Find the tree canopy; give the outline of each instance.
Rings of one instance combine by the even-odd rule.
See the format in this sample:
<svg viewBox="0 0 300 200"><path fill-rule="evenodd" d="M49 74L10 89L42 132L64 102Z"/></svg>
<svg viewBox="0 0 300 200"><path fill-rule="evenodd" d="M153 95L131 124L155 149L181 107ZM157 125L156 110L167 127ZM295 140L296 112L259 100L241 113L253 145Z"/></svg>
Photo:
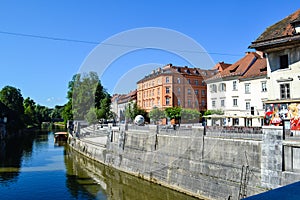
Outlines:
<svg viewBox="0 0 300 200"><path fill-rule="evenodd" d="M88 72L90 73L75 74L72 79L69 83L68 88L67 99L68 97L68 103L64 106L64 110L62 114L65 121L74 119L76 120L89 119L89 121L95 122L94 118L96 114L97 119L107 119L111 117L110 107L111 101L111 97L107 92L102 85L96 72Z"/></svg>
<svg viewBox="0 0 300 200"><path fill-rule="evenodd" d="M0 92L0 100L7 109L7 116L8 120L7 127L10 131L16 131L20 129L24 126L23 119L24 115L23 98L20 89L10 86L5 86Z"/></svg>
<svg viewBox="0 0 300 200"><path fill-rule="evenodd" d="M132 122L137 115L142 115L146 120L147 118L147 112L144 110L138 107L137 103L132 101L128 103L125 108L125 115L128 120Z"/></svg>
<svg viewBox="0 0 300 200"><path fill-rule="evenodd" d="M152 109L149 113L149 117L155 124L160 120L164 118L165 118L165 112L162 110L156 107Z"/></svg>

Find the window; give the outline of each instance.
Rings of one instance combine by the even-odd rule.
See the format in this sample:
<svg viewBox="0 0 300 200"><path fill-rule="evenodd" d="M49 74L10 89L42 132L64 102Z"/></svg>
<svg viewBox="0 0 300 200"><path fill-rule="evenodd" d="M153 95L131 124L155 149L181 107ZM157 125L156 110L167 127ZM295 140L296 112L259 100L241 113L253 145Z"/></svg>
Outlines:
<svg viewBox="0 0 300 200"><path fill-rule="evenodd" d="M217 85L216 84L212 84L211 86L210 84L210 91L213 92L217 92Z"/></svg>
<svg viewBox="0 0 300 200"><path fill-rule="evenodd" d="M238 125L239 125L239 118L234 118L233 121L233 126Z"/></svg>
<svg viewBox="0 0 300 200"><path fill-rule="evenodd" d="M267 88L265 80L264 83L263 81L261 85L262 87L262 92L267 92Z"/></svg>
<svg viewBox="0 0 300 200"><path fill-rule="evenodd" d="M237 99L233 99L233 106L238 106Z"/></svg>
<svg viewBox="0 0 300 200"><path fill-rule="evenodd" d="M250 102L246 102L246 110L249 111L250 109Z"/></svg>
<svg viewBox="0 0 300 200"><path fill-rule="evenodd" d="M170 105L170 97L166 97L166 105Z"/></svg>
<svg viewBox="0 0 300 200"><path fill-rule="evenodd" d="M177 90L178 90L178 94L180 94L181 91L179 87Z"/></svg>
<svg viewBox="0 0 300 200"><path fill-rule="evenodd" d="M199 93L199 91L197 90L195 90L195 94L198 95Z"/></svg>
<svg viewBox="0 0 300 200"><path fill-rule="evenodd" d="M157 95L160 95L160 88L158 88L157 91Z"/></svg>
<svg viewBox="0 0 300 200"><path fill-rule="evenodd" d="M250 93L250 83L246 83L245 86L245 93L248 94Z"/></svg>
<svg viewBox="0 0 300 200"><path fill-rule="evenodd" d="M160 105L160 98L157 98L157 105Z"/></svg>
<svg viewBox="0 0 300 200"><path fill-rule="evenodd" d="M188 107L191 107L192 105L191 101L192 100L188 99Z"/></svg>
<svg viewBox="0 0 300 200"><path fill-rule="evenodd" d="M226 91L226 84L224 83L220 83L219 87L219 91Z"/></svg>
<svg viewBox="0 0 300 200"><path fill-rule="evenodd" d="M202 106L205 106L206 104L205 100L202 100L201 103Z"/></svg>
<svg viewBox="0 0 300 200"><path fill-rule="evenodd" d="M280 59L280 69L283 69L288 68L288 55L283 55L279 57Z"/></svg>
<svg viewBox="0 0 300 200"><path fill-rule="evenodd" d="M166 83L169 83L170 82L169 77L166 77Z"/></svg>
<svg viewBox="0 0 300 200"><path fill-rule="evenodd" d="M280 84L280 95L281 99L289 99L290 97L290 84L288 83L284 83L286 84Z"/></svg>
<svg viewBox="0 0 300 200"><path fill-rule="evenodd" d="M190 79L187 79L188 83L190 84L191 83Z"/></svg>
<svg viewBox="0 0 300 200"><path fill-rule="evenodd" d="M181 104L181 102L179 98L178 100L178 106L182 105Z"/></svg>
<svg viewBox="0 0 300 200"><path fill-rule="evenodd" d="M178 84L179 82L180 84L181 80L178 76L177 81Z"/></svg>
<svg viewBox="0 0 300 200"><path fill-rule="evenodd" d="M237 89L237 81L233 81L233 90L236 91Z"/></svg>
<svg viewBox="0 0 300 200"><path fill-rule="evenodd" d="M188 92L186 93L191 94L191 89L188 89Z"/></svg>
<svg viewBox="0 0 300 200"><path fill-rule="evenodd" d="M212 107L216 107L216 101L214 99L212 102Z"/></svg>
<svg viewBox="0 0 300 200"><path fill-rule="evenodd" d="M166 87L166 93L169 94L170 92L170 88L168 87Z"/></svg>
<svg viewBox="0 0 300 200"><path fill-rule="evenodd" d="M252 105L251 110L251 115L254 115L255 113L254 114L255 110L255 109ZM259 113L258 112L258 114L259 114Z"/></svg>
<svg viewBox="0 0 300 200"><path fill-rule="evenodd" d="M221 107L225 107L225 100L223 100L225 99L221 100Z"/></svg>
<svg viewBox="0 0 300 200"><path fill-rule="evenodd" d="M202 96L205 96L205 90L202 90L201 93Z"/></svg>
<svg viewBox="0 0 300 200"><path fill-rule="evenodd" d="M195 80L195 85L199 85L199 84L198 80Z"/></svg>

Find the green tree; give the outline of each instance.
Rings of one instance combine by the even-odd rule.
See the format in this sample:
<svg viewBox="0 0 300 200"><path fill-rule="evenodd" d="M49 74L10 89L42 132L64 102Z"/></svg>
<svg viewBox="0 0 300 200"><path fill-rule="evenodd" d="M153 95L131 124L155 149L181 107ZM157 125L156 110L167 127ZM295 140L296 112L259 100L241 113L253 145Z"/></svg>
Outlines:
<svg viewBox="0 0 300 200"><path fill-rule="evenodd" d="M157 123L157 122L165 117L165 112L160 109L156 107L152 109L149 113L149 117L156 125Z"/></svg>
<svg viewBox="0 0 300 200"><path fill-rule="evenodd" d="M128 103L125 108L125 116L131 123L137 115L142 115L146 120L147 118L147 112L144 110L138 107L137 103L132 101Z"/></svg>
<svg viewBox="0 0 300 200"><path fill-rule="evenodd" d="M23 99L20 89L15 88L11 86L5 86L0 92L0 101L5 105L11 110L16 112L20 114L24 114Z"/></svg>
<svg viewBox="0 0 300 200"><path fill-rule="evenodd" d="M181 107L168 107L170 108L166 108L165 111L166 116L170 118L170 119L174 119L176 120L180 119L181 115L181 109L182 111Z"/></svg>
<svg viewBox="0 0 300 200"><path fill-rule="evenodd" d="M70 99L64 106L62 113L62 118L63 118L65 123L69 120L73 120L72 104L72 102Z"/></svg>
<svg viewBox="0 0 300 200"><path fill-rule="evenodd" d="M216 109L218 110L209 110L205 111L204 116L215 114L219 115L223 115L224 113L224 111L220 109Z"/></svg>
<svg viewBox="0 0 300 200"><path fill-rule="evenodd" d="M201 115L201 114L198 110L192 109L182 109L181 112L181 120L183 120L189 122L199 122Z"/></svg>
<svg viewBox="0 0 300 200"><path fill-rule="evenodd" d="M24 108L24 122L27 127L33 126L37 125L37 115L35 111L35 109L36 103L29 97L28 97L24 100L23 104Z"/></svg>
<svg viewBox="0 0 300 200"><path fill-rule="evenodd" d="M63 117L62 118L62 114L64 110L64 106L62 106L56 105L55 108L50 110L51 111L50 113L50 117L52 122L60 121Z"/></svg>
<svg viewBox="0 0 300 200"><path fill-rule="evenodd" d="M16 131L24 127L24 122L23 117L24 119L24 113L23 98L20 89L10 86L5 86L0 92L0 100L8 109L8 129L10 131Z"/></svg>
<svg viewBox="0 0 300 200"><path fill-rule="evenodd" d="M68 92L67 94L68 102L65 106L62 114L64 121L76 119L85 119L87 115L91 108L96 108L95 112L97 115L97 119L101 118L108 119L110 115L110 96L103 87L96 72L88 72L90 73L75 74L68 85Z"/></svg>
<svg viewBox="0 0 300 200"><path fill-rule="evenodd" d="M90 124L94 124L98 122L97 116L96 112L97 114L97 109L95 107L91 107L87 114L86 113L85 120Z"/></svg>
<svg viewBox="0 0 300 200"><path fill-rule="evenodd" d="M51 120L50 116L51 110L48 108L44 106L42 106L38 104L35 106L35 110L37 118L37 122L39 126L44 122L51 122Z"/></svg>
<svg viewBox="0 0 300 200"><path fill-rule="evenodd" d="M109 94L106 94L100 101L99 107L98 108L96 107L98 111L97 110L97 115L98 119L107 119L111 118L111 113L110 108L111 102L111 98Z"/></svg>

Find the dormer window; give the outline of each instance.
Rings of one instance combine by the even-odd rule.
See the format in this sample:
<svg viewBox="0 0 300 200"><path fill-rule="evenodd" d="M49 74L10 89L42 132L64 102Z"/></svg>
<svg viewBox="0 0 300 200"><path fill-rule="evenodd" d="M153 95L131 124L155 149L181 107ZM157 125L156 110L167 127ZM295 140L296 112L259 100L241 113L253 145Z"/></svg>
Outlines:
<svg viewBox="0 0 300 200"><path fill-rule="evenodd" d="M294 28L294 34L299 34L300 32L300 21L296 21L292 23L291 23Z"/></svg>
<svg viewBox="0 0 300 200"><path fill-rule="evenodd" d="M287 55L283 55L279 57L280 61L280 69L284 69L288 68L288 55L286 54Z"/></svg>

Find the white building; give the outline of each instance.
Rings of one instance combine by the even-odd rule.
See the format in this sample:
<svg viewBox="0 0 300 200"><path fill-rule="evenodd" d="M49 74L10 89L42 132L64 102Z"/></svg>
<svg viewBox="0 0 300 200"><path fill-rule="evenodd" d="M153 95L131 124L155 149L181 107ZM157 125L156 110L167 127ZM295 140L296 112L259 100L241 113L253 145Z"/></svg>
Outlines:
<svg viewBox="0 0 300 200"><path fill-rule="evenodd" d="M137 90L133 90L135 91L132 91L127 94L121 94L123 95L117 94L113 95L112 99L111 100L111 111L115 113L116 115L116 119L114 119L118 122L123 123L125 122L125 111L129 104L132 103L136 103L137 96Z"/></svg>
<svg viewBox="0 0 300 200"><path fill-rule="evenodd" d="M291 130L300 130L300 122L299 118L300 114L300 88L299 90L300 82L300 10L299 10L280 21L269 27L249 46L267 54L268 84L268 100L265 102L268 110L267 109L266 115L270 124L279 125L280 120L276 120L279 116L281 119L287 118L291 119Z"/></svg>
<svg viewBox="0 0 300 200"><path fill-rule="evenodd" d="M262 117L264 114L264 110L263 101L267 99L267 80L266 76L267 72L267 68L266 60L261 52L247 52L243 58L228 67L211 78L206 80L207 84L207 102L208 110L221 110L225 112L221 119L208 120L208 125L235 126L260 126L264 123Z"/></svg>

